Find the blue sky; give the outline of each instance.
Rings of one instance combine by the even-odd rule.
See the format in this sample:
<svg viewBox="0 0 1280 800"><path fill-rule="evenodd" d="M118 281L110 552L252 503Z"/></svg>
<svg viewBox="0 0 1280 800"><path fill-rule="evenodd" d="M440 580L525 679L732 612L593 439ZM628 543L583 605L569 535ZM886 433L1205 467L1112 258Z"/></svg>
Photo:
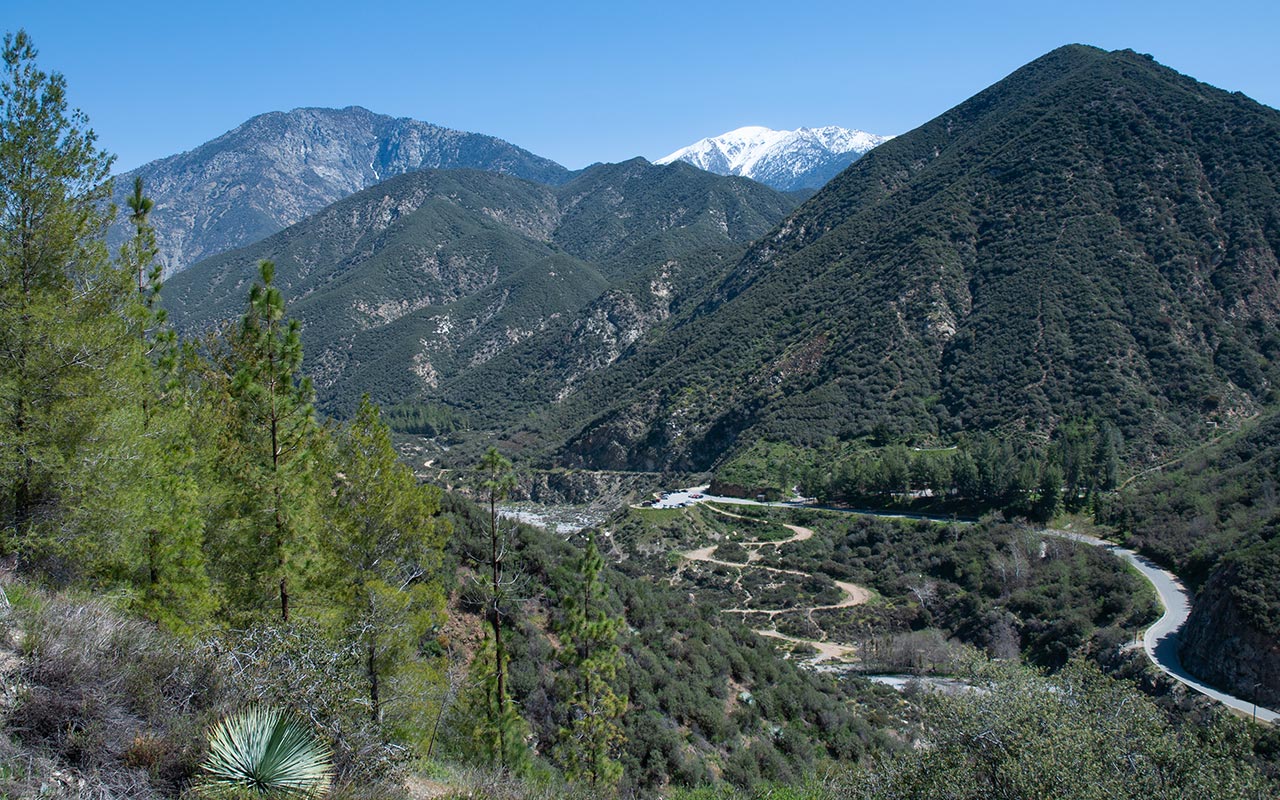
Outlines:
<svg viewBox="0 0 1280 800"><path fill-rule="evenodd" d="M912 129L1056 46L1074 42L1136 50L1201 80L1280 107L1280 3L1270 0L1199 2L1033 2L754 2L484 2L240 2L60 2L56 0L0 0L0 29L26 28L36 42L42 66L66 74L73 103L87 112L103 147L119 155L118 170L191 148L262 112L305 106L361 105L379 112L498 136L573 168L640 155L656 158L700 138L752 123L778 128L834 124L894 135Z"/></svg>

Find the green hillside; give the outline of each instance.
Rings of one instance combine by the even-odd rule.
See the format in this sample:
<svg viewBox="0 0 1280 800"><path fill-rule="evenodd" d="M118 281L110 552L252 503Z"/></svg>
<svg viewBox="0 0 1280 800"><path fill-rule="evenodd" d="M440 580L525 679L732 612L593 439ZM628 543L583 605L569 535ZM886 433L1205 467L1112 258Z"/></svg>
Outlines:
<svg viewBox="0 0 1280 800"><path fill-rule="evenodd" d="M662 330L700 295L699 288L733 266L744 252L740 245L722 245L693 250L689 254L669 257L615 284L577 313L560 318L541 335L534 336L441 384L439 397L452 408L458 409L479 427L500 427L545 412L572 395L586 378L639 347L646 338ZM532 441L542 443L544 434L537 433Z"/></svg>
<svg viewBox="0 0 1280 800"><path fill-rule="evenodd" d="M569 252L590 262L615 265L612 273L618 275L642 266L656 264L703 247L731 242L746 243L758 238L779 222L797 201L748 179L719 177L681 162L659 168L639 158L619 164L603 164L589 168L574 180L556 190L563 216L554 235L555 242Z"/></svg>
<svg viewBox="0 0 1280 800"><path fill-rule="evenodd" d="M1262 703L1280 703L1280 586L1275 582L1280 563L1280 506L1276 488L1280 477L1280 412L1271 411L1223 441L1196 451L1165 472L1139 478L1107 508L1104 517L1128 537L1128 541L1172 568L1197 595L1183 640L1182 659L1191 669L1249 698L1257 691Z"/></svg>
<svg viewBox="0 0 1280 800"><path fill-rule="evenodd" d="M504 176L465 170L419 172L400 176L332 205L300 225L293 226L256 245L209 259L166 283L164 303L177 323L185 329L199 329L233 317L260 258L271 258L277 264L277 280L296 302L332 292L351 295L352 303L341 310L343 321L307 318L307 323L364 327L396 315L395 303L420 297L438 301L460 299L487 282L481 276L546 257L554 252L545 245L556 204L550 189Z"/></svg>
<svg viewBox="0 0 1280 800"><path fill-rule="evenodd" d="M720 477L781 492L816 475L831 497L1034 504L1049 519L1060 506L1099 508L1138 544L1182 569L1199 596L1182 652L1193 670L1268 700L1280 672L1276 594L1280 404L1241 419L1271 397L1275 269L1268 151L1223 145L1202 157L1196 203L1222 244L1178 274L1157 246L1192 246L1116 211L1081 224L1115 225L1114 241L1065 246L1073 200L991 188L956 155L954 191L927 193L910 173L938 180L915 142L854 176L860 191L822 193L786 222L787 199L751 183L637 161L591 168L558 190L483 172L417 173L356 196L252 248L207 262L162 291L159 241L142 180L128 197L129 242L109 253L110 163L59 74L39 70L29 35L5 35L0 60L0 799L459 798L772 798L1275 798L1280 733L1223 714L1156 674L1130 637L1156 613L1146 583L1110 554L1016 519L886 519L876 512L735 504L630 502L677 476L524 469L568 437L567 459L659 467L737 459ZM1135 57L1071 48L1032 65L1013 104L980 128L1029 158L1066 158L1071 148L1013 142L1019 129L1052 139L1028 109L1084 108L1122 101L1167 74ZM966 416L960 399L1001 389L962 383L964 353L1003 358L988 371L1013 370L1019 352L1058 358L1098 306L1035 303L1037 338L1018 341L1025 314L993 322L993 306L1050 267L1099 302L1133 301L1126 322L1084 327L1128 359L1081 360ZM570 536L504 518L519 497L625 505L601 522L594 509L565 511L589 526ZM1178 445L1215 423L1236 429L1181 459L1139 472L1118 494L1122 430L1133 458ZM1095 189L1085 206L1141 173L1117 146L1067 170ZM438 443L452 459L424 483L426 443L395 443L389 423L451 433L470 419L492 427ZM963 229L947 209L969 214L979 244L941 278L902 254L962 252ZM1225 137L1274 123L1275 114L1239 101L1240 117L1214 116L1197 135ZM958 293L952 316L915 317L933 290ZM1000 227L1031 226L1016 264ZM1129 402L1156 421L1150 431L1124 417ZM955 445L913 446L903 440L955 434ZM368 390L399 402L386 416L365 394ZM185 330L175 331L155 303L163 296ZM1191 118L1172 90L1158 104ZM1166 143L1155 161L1168 165L1183 152ZM1180 394L1211 389L1192 409ZM1053 248L1034 238L1058 224ZM1143 325L1170 319L1162 339ZM870 338L891 314L893 335ZM1235 104L1205 89L1204 103Z"/></svg>
<svg viewBox="0 0 1280 800"><path fill-rule="evenodd" d="M365 391L384 403L436 403L446 398L483 418L511 419L500 394L479 392L471 399L445 387L456 376L464 387L502 383L506 376L469 381L466 374L519 344L538 352L567 335L563 329L611 287L630 297L637 291L670 297L687 293L674 283L699 278L709 263L731 265L747 243L778 223L795 205L791 198L748 180L715 176L683 164L659 168L639 158L624 164L591 166L565 186L553 188L502 175L469 170L423 171L400 176L346 199L260 243L204 261L166 283L163 301L180 329L195 332L231 319L262 258L276 262L278 281L294 301L322 404L344 414ZM593 338L584 346L589 352L566 368L574 376L609 363L598 356L599 343ZM547 383L553 393L564 385L563 378Z"/></svg>
<svg viewBox="0 0 1280 800"><path fill-rule="evenodd" d="M806 446L885 433L902 439L937 440L965 431L995 430L1042 438L1064 419L1093 418L1114 424L1124 439L1126 458L1137 462L1194 442L1267 400L1277 377L1280 250L1280 112L1197 82L1139 55L1071 45L1050 53L938 118L876 149L839 176L748 252L696 307L576 392L548 417L548 432L570 431L561 460L601 467L656 465L704 469L745 439L764 437Z"/></svg>

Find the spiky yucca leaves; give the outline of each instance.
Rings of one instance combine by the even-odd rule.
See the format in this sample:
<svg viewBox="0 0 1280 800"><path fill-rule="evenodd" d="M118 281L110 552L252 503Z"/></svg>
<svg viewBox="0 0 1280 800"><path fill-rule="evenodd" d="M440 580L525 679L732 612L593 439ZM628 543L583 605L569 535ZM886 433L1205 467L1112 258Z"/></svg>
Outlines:
<svg viewBox="0 0 1280 800"><path fill-rule="evenodd" d="M208 777L200 789L205 796L216 798L263 796L277 798L318 798L328 795L332 775L331 754L300 721L275 708L258 706L224 719L211 729L209 739L209 754L202 766Z"/></svg>

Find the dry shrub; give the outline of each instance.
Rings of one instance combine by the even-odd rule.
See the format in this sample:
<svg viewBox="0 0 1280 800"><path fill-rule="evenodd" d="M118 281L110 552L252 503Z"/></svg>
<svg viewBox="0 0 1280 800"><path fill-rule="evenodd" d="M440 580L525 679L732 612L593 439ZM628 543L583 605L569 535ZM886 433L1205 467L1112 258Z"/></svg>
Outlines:
<svg viewBox="0 0 1280 800"><path fill-rule="evenodd" d="M203 756L205 726L217 716L224 694L218 670L201 652L143 622L125 619L98 602L72 604L55 599L17 613L16 625L22 630L21 645L20 690L5 725L8 734L36 757L57 767L39 770L48 786L41 791L71 791L73 796L132 797L176 796L190 780Z"/></svg>

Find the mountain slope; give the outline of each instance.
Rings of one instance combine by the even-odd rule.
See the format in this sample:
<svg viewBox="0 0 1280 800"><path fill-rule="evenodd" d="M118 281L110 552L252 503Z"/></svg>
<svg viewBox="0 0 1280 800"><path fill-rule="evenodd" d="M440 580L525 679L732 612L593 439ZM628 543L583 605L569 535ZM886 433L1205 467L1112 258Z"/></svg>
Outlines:
<svg viewBox="0 0 1280 800"><path fill-rule="evenodd" d="M659 159L654 163L665 164L683 161L716 174L748 177L782 191L818 188L871 149L892 138L834 126L798 129L793 131L775 130L758 126L748 126L714 137L706 138Z"/></svg>
<svg viewBox="0 0 1280 800"><path fill-rule="evenodd" d="M116 204L123 206L123 197L132 190L135 177L143 177L146 193L157 203L151 217L168 273L180 271L201 259L258 241L342 198L395 175L424 168L472 168L503 173L549 184L563 183L570 176L566 168L493 137L449 129L410 119L379 115L357 106L342 109L304 108L260 115L215 139L188 152L155 161L116 178ZM123 216L112 228L109 240L114 250L129 232Z"/></svg>
<svg viewBox="0 0 1280 800"><path fill-rule="evenodd" d="M554 188L498 174L468 170L425 170L399 176L348 198L255 245L208 259L168 281L163 302L180 329L200 330L238 317L261 258L276 261L276 281L287 294L290 314L303 321L304 343L322 402L335 411L349 408L366 391L383 403L438 402L448 384L512 348L556 348L536 341L556 342L606 290L625 297L636 291L682 294L673 284L677 277L697 278L708 253L733 252L732 258L718 257L720 263L733 264L747 243L777 224L795 205L788 197L747 179L714 176L685 164L659 167L638 159L621 164L590 167L568 184ZM549 361L532 367L549 375L545 391L560 391L564 383L603 366L617 356L566 354L577 366L552 370ZM501 417L495 377L489 391L457 403L483 418ZM648 276L665 273L670 280L656 285Z"/></svg>
<svg viewBox="0 0 1280 800"><path fill-rule="evenodd" d="M1180 654L1184 664L1198 676L1266 705L1280 704L1280 588L1275 579L1280 562L1280 498L1276 492L1280 474L1280 412L1273 408L1222 441L1196 451L1168 471L1143 478L1109 504L1101 517L1118 527L1130 543L1170 567L1196 592L1192 613L1181 636Z"/></svg>
<svg viewBox="0 0 1280 800"><path fill-rule="evenodd" d="M861 437L877 429L919 439L992 428L1043 436L1064 418L1095 417L1111 420L1125 437L1131 460L1186 444L1255 407L1277 380L1275 323L1280 316L1280 113L1251 101L1196 82L1137 54L1071 46L1052 52L933 121L876 149L845 171L750 251L697 308L576 393L553 413L548 430L577 430L561 453L564 460L601 467L662 466L705 468L746 436L816 444L833 437Z"/></svg>

